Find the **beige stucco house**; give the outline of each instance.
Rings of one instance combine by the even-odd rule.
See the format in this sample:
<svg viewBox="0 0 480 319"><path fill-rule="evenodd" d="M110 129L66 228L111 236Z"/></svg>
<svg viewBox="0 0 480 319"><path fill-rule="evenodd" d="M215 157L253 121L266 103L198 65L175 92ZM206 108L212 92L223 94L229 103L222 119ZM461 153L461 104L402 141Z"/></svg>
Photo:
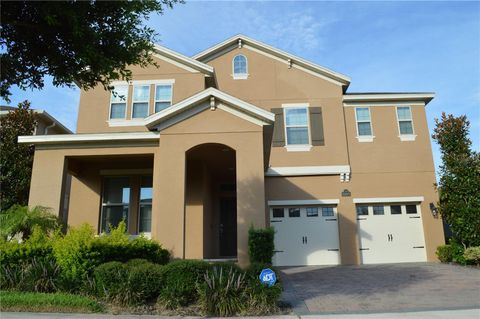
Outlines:
<svg viewBox="0 0 480 319"><path fill-rule="evenodd" d="M435 261L435 248L444 242L442 223L432 208L438 199L434 189L435 176L425 108L435 95L431 93L348 93L350 78L242 35L237 35L191 58L157 45L153 56L159 67L132 67L133 79L129 82L116 82L114 94L99 88L81 92L77 131L74 135L19 137L19 142L36 144L29 205L50 206L73 226L88 222L101 233L124 218L132 235L144 233L158 240L178 258L213 259L237 259L241 263L248 263L247 232L249 227L273 226L276 230L275 265L312 265ZM68 176L72 176L70 200L64 198Z"/></svg>

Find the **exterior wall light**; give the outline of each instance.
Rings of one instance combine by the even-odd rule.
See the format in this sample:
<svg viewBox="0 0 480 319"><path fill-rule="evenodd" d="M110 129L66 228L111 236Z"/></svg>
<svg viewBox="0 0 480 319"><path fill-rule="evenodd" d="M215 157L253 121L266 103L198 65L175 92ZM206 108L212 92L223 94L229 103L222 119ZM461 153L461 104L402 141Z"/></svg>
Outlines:
<svg viewBox="0 0 480 319"><path fill-rule="evenodd" d="M433 217L436 218L438 218L439 213L438 208L433 204L435 203L430 203L429 206L430 209Z"/></svg>

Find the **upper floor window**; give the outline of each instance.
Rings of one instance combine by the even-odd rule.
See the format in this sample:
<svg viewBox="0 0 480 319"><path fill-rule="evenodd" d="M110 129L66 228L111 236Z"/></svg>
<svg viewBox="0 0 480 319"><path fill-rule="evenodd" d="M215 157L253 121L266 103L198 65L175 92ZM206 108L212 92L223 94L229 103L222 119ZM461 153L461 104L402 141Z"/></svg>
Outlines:
<svg viewBox="0 0 480 319"><path fill-rule="evenodd" d="M285 113L286 145L309 145L310 143L309 132L308 107L290 107L284 109Z"/></svg>
<svg viewBox="0 0 480 319"><path fill-rule="evenodd" d="M406 107L397 107L396 112L397 110L397 117L400 136L401 141L407 141L414 140L415 138L413 125L413 121L411 112L411 108L408 106L404 106Z"/></svg>
<svg viewBox="0 0 480 319"><path fill-rule="evenodd" d="M238 54L240 55L236 55L233 59L233 78L236 79L246 79L248 76L248 66L247 59L244 55Z"/></svg>
<svg viewBox="0 0 480 319"><path fill-rule="evenodd" d="M360 142L369 142L373 141L372 127L371 122L370 111L368 107L359 107L355 108L355 112L357 129L357 137Z"/></svg>
<svg viewBox="0 0 480 319"><path fill-rule="evenodd" d="M126 119L126 109L128 94L128 85L122 86L116 86L111 93L110 108L110 119Z"/></svg>
<svg viewBox="0 0 480 319"><path fill-rule="evenodd" d="M133 87L133 91L132 112L132 118L146 118L149 114L149 109L150 89L150 85L139 85Z"/></svg>
<svg viewBox="0 0 480 319"><path fill-rule="evenodd" d="M158 112L163 110L171 106L172 102L172 85L168 85L160 84L161 85L156 85L155 98L155 112Z"/></svg>

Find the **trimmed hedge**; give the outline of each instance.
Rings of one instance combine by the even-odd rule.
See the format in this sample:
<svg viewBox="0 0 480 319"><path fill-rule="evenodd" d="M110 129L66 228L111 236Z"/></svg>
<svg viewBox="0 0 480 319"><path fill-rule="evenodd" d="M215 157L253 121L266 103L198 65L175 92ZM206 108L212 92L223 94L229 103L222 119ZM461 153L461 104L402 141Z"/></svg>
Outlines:
<svg viewBox="0 0 480 319"><path fill-rule="evenodd" d="M251 226L248 233L248 243L250 262L255 263L272 264L272 258L274 254L274 238L275 232L273 227L269 227L262 229L256 229L252 226Z"/></svg>
<svg viewBox="0 0 480 319"><path fill-rule="evenodd" d="M451 262L453 257L452 254L452 249L451 245L445 244L447 245L442 245L437 247L436 254L440 262L445 263Z"/></svg>
<svg viewBox="0 0 480 319"><path fill-rule="evenodd" d="M470 263L478 265L480 265L480 246L475 246L467 248L464 252L464 257L467 262Z"/></svg>

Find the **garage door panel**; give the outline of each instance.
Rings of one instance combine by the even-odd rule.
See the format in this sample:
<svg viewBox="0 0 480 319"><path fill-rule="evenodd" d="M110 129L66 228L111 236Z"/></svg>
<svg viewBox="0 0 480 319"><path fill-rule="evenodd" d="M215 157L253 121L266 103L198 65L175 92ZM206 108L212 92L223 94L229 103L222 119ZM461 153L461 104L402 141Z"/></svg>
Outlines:
<svg viewBox="0 0 480 319"><path fill-rule="evenodd" d="M400 204L384 205L384 209L374 214L374 207L379 205L368 205L368 214L366 209L357 206L357 220L361 262L366 264L383 263L410 262L417 262L426 261L426 256L424 240L423 227L420 212L420 206L411 204Z"/></svg>
<svg viewBox="0 0 480 319"><path fill-rule="evenodd" d="M339 254L338 223L335 210L331 207L322 212L321 207L301 207L299 216L295 209L299 208L284 207L285 213L283 218L274 218L272 213L271 225L276 229L275 242L275 249L277 252L274 256L274 265L279 266L318 265L332 265L339 264L340 260ZM296 214L290 214L291 209Z"/></svg>

